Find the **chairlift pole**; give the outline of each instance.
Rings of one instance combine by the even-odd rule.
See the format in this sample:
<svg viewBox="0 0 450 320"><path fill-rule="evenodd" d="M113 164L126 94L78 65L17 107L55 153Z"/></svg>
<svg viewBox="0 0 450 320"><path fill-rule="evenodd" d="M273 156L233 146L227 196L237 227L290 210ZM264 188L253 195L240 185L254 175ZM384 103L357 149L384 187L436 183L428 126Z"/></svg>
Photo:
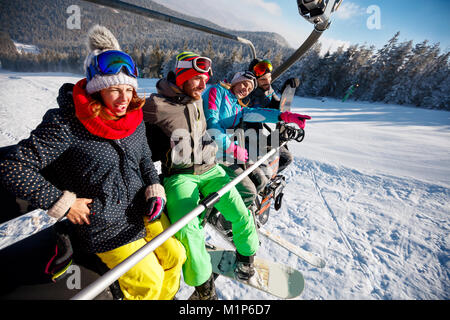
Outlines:
<svg viewBox="0 0 450 320"><path fill-rule="evenodd" d="M179 25L185 27L194 29L216 35L222 37L240 42L249 46L253 58L256 58L256 50L253 44L250 40L219 30L201 25L190 21L179 18L153 10L145 8L121 1L115 0L83 0L85 1L97 4L99 5L137 14L145 17L163 21Z"/></svg>
<svg viewBox="0 0 450 320"><path fill-rule="evenodd" d="M324 11L317 15L314 15L312 10L305 12L300 9L301 5L305 6L305 0L297 0L299 6L299 14L308 21L314 24L314 29L310 35L300 47L279 67L272 73L272 81L274 81L289 68L308 51L330 25L329 21L331 14L337 10L343 0L315 0L307 2L308 10L312 6L324 6ZM137 14L145 17L159 20L198 30L215 35L240 42L249 46L253 59L257 57L255 48L253 44L250 40L216 29L208 27L202 25L153 10L145 8L121 1L117 0L83 0L103 6Z"/></svg>
<svg viewBox="0 0 450 320"><path fill-rule="evenodd" d="M324 29L320 29L320 26L316 26L312 32L309 36L293 54L280 66L272 72L272 81L275 81L279 77L304 55L317 41L328 26L328 24Z"/></svg>
<svg viewBox="0 0 450 320"><path fill-rule="evenodd" d="M343 0L312 0L308 1L302 0L297 0L300 15L310 23L314 24L314 28L310 35L292 55L280 66L272 73L272 81L274 81L304 55L317 41L323 33L330 25L330 15L338 9Z"/></svg>

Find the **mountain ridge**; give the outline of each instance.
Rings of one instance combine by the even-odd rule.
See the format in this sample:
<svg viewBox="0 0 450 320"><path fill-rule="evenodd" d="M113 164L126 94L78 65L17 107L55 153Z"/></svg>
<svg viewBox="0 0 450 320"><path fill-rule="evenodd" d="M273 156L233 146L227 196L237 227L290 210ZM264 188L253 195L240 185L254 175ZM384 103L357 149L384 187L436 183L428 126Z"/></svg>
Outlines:
<svg viewBox="0 0 450 320"><path fill-rule="evenodd" d="M65 50L77 48L85 49L84 41L87 30L94 24L100 24L109 28L116 36L123 46L144 45L163 41L162 47L169 40L179 42L184 40L188 45L191 40L197 41L201 40L206 43L211 40L218 48L230 46L230 40L225 39L202 32L161 21L140 16L132 13L122 12L109 8L84 1L74 0L41 0L12 2L7 0L0 0L0 30L8 33L12 39L18 42L36 45L42 48ZM275 46L285 49L290 48L286 40L279 34L272 32L259 32L230 30L205 19L192 17L175 11L153 1L135 0L125 2L133 4L220 30L246 38L253 42L256 48L263 52ZM72 14L68 8L74 4L80 8L80 29L67 29L67 21ZM236 42L231 42L233 47L241 45ZM121 24L117 23L120 18Z"/></svg>

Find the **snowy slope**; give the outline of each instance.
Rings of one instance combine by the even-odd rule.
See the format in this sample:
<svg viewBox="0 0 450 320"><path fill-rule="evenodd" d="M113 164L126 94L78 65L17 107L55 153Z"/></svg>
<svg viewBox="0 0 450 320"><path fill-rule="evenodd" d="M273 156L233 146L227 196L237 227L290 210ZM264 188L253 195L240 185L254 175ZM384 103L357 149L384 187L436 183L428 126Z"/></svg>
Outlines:
<svg viewBox="0 0 450 320"><path fill-rule="evenodd" d="M303 272L307 286L299 299L450 299L449 269L450 225L450 113L409 107L347 101L308 99L296 97L294 101L294 111L311 115L313 119L307 125L307 135L303 143L290 142L289 147L294 155L294 162L285 172L288 181L283 206L277 213L273 210L265 229L324 257L328 265L322 269L314 268L285 250L263 239L258 256L289 264ZM31 74L2 71L0 78L0 146L10 145L28 136L30 130L37 125L48 108L55 107L58 88L65 82L76 82L81 76L68 74ZM51 220L37 212L0 226L0 248L15 241L38 225L52 224ZM219 276L216 282L219 296L224 299L273 299L273 297ZM156 79L139 79L140 92L147 95L155 91ZM208 240L221 246L227 245L208 227ZM193 289L183 284L177 298L187 298Z"/></svg>

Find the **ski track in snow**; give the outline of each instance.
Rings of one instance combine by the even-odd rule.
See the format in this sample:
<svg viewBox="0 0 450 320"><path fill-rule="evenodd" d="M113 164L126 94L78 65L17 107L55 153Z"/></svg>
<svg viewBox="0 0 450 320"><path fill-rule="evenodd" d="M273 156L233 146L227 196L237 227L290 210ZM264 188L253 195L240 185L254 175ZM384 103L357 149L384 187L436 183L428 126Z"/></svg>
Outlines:
<svg viewBox="0 0 450 320"><path fill-rule="evenodd" d="M448 203L450 190L444 187L410 179L379 175L369 175L350 168L338 167L321 162L296 158L294 164L285 171L296 177L296 181L288 180L288 186L298 190L305 189L294 197L287 195L288 212L294 212L293 208L299 208L302 224L309 226L322 226L311 229L305 242L318 241L324 247L312 249L327 260L327 268L335 270L337 276L343 275L342 281L335 282L336 286L349 285L346 291L355 292L355 296L336 296L332 298L383 299L449 299L449 240ZM308 298L331 298L322 294ZM282 228L284 238L289 230ZM303 297L316 290L311 288ZM355 291L358 288L364 289L365 293ZM366 285L364 281L370 281L370 287ZM291 241L300 242L293 237Z"/></svg>
<svg viewBox="0 0 450 320"><path fill-rule="evenodd" d="M318 253L328 262L324 269L315 268L287 251L269 243L262 243L257 255L291 265L302 271L306 280L305 291L298 299L449 299L449 238L448 205L450 189L412 179L381 175L366 174L350 168L335 166L322 162L295 157L294 163L285 171L288 181L287 187L296 191L286 193L282 209L277 212L272 208L271 216L265 228L291 242L300 245L303 249ZM220 297L227 299L272 299L274 298L219 276L217 287ZM208 228L208 240L226 248L226 243L216 237L215 232ZM183 286L179 298L187 298L193 289Z"/></svg>
<svg viewBox="0 0 450 320"><path fill-rule="evenodd" d="M294 103L315 105L307 113L321 121L310 123L307 137L301 144L289 142L290 149L294 156L294 162L283 173L288 180L282 207L277 213L272 206L270 220L263 228L303 248L321 256L327 263L323 269L313 267L288 251L269 241L262 241L258 256L292 266L301 271L305 278L305 289L299 299L450 299L450 230L449 215L450 191L448 183L448 152L437 149L440 144L445 149L448 145L448 120L435 120L436 116L431 110L400 109L397 113L406 118L410 127L405 127L403 118L393 119L390 127L380 130L385 117L372 114L366 116L373 106L367 103L347 102L345 118L335 119L334 112L339 113L340 102L333 100L320 101L295 97ZM16 73L1 71L0 84L4 89L0 95L0 146L7 146L27 137L29 133L41 120L46 110L57 106L55 100L60 86L65 82L76 82L80 77L76 75ZM54 223L43 211L35 211L0 225L0 249ZM265 293L220 276L216 282L219 299L246 299L264 300L275 298ZM395 147L396 138L406 152L416 152L416 141L412 140L410 147L406 137L414 138L424 130L429 134L422 157L413 154L407 161L408 166L403 165L405 159ZM207 227L207 241L224 248L232 247L211 228ZM139 79L140 92L147 95L155 91L155 79ZM182 283L177 298L182 299L188 298L194 289ZM414 127L413 120L426 113L427 127ZM425 163L430 165L432 177L425 181L425 170L418 170ZM337 140L325 141L320 134L324 127L332 132L326 135ZM375 110L390 111L405 107L387 106L376 106ZM375 146L376 138L393 148L387 149ZM372 134L368 119L374 123L376 135ZM425 157L427 153L438 154L429 160ZM341 127L338 121L351 121ZM329 150L328 158L322 155L324 150ZM448 113L443 112L440 117L448 117ZM390 156L382 158L386 152Z"/></svg>
<svg viewBox="0 0 450 320"><path fill-rule="evenodd" d="M359 264L362 271L372 285L375 285L374 276L364 263L363 264L364 259L349 239L340 225L338 220L334 212L328 203L323 194L317 182L317 179L314 172L316 170L311 170L310 173L316 190L321 200L326 208L330 214L338 229L342 239L344 243L350 251L356 260Z"/></svg>

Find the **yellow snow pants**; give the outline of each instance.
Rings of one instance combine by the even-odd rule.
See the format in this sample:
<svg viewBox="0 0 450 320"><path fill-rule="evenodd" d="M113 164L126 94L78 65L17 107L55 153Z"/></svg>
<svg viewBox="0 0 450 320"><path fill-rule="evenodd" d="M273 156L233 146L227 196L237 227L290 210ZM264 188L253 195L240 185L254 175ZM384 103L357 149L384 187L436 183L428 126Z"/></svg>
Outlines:
<svg viewBox="0 0 450 320"><path fill-rule="evenodd" d="M186 259L186 254L183 245L172 236L165 242L118 279L119 284L124 295L124 298L128 300L171 300L179 290L182 266ZM170 226L170 222L163 212L160 219L149 223L145 219L146 237L107 252L97 254L104 263L111 269L120 263L129 256L142 247L148 242Z"/></svg>

